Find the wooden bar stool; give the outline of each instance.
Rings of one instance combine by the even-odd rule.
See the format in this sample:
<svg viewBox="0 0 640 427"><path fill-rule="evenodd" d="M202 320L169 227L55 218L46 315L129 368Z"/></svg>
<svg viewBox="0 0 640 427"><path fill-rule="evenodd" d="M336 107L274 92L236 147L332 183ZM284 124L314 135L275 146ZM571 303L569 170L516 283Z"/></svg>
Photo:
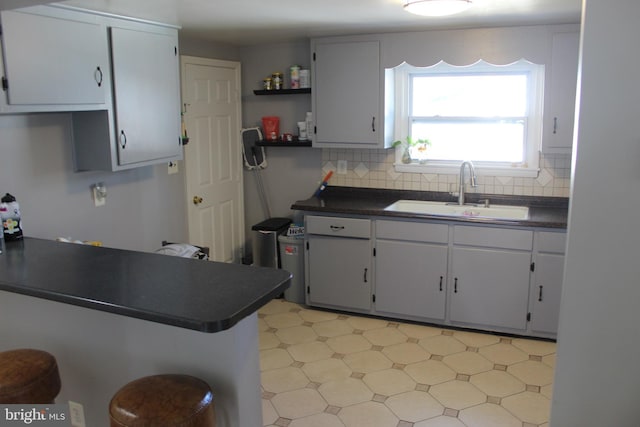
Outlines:
<svg viewBox="0 0 640 427"><path fill-rule="evenodd" d="M212 391L207 383L197 378L186 375L165 374L145 377L132 381L116 392L109 405L110 421L110 427L216 427L215 416Z"/></svg>
<svg viewBox="0 0 640 427"><path fill-rule="evenodd" d="M0 352L0 404L46 404L53 403L61 388L61 382L56 359L50 354L44 351L32 349L18 349Z"/></svg>

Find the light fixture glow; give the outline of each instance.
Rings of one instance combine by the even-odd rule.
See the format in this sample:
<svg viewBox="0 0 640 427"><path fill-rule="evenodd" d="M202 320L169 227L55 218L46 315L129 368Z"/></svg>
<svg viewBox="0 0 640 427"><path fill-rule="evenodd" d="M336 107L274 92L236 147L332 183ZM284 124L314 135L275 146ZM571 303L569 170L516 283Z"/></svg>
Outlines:
<svg viewBox="0 0 640 427"><path fill-rule="evenodd" d="M456 14L462 12L470 7L472 4L471 0L409 0L404 6L405 10L416 15L437 17L440 16L446 16Z"/></svg>

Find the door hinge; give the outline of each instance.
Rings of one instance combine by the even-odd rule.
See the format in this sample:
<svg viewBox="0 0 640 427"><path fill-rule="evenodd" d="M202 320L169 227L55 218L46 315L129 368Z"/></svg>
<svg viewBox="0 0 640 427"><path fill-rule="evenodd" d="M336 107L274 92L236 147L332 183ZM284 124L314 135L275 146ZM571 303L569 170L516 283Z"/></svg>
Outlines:
<svg viewBox="0 0 640 427"><path fill-rule="evenodd" d="M375 304L376 300L376 296L374 293L372 296L372 300Z"/></svg>
<svg viewBox="0 0 640 427"><path fill-rule="evenodd" d="M177 46L174 46L174 54L176 57L178 53L177 49Z"/></svg>
<svg viewBox="0 0 640 427"><path fill-rule="evenodd" d="M307 290L306 288L307 294L310 294L310 286L307 286Z"/></svg>
<svg viewBox="0 0 640 427"><path fill-rule="evenodd" d="M314 51L313 56L313 61L316 61L316 54Z"/></svg>
<svg viewBox="0 0 640 427"><path fill-rule="evenodd" d="M376 248L373 248L373 255L375 258L376 254Z"/></svg>
<svg viewBox="0 0 640 427"><path fill-rule="evenodd" d="M531 314L532 313L528 312L526 317L526 321L529 322L531 321Z"/></svg>
<svg viewBox="0 0 640 427"><path fill-rule="evenodd" d="M7 78L3 76L1 80L2 90L7 91L8 89L8 82Z"/></svg>
<svg viewBox="0 0 640 427"><path fill-rule="evenodd" d="M530 265L530 271L533 272L535 271L535 262L532 262Z"/></svg>
<svg viewBox="0 0 640 427"><path fill-rule="evenodd" d="M306 250L309 250L309 242L306 242Z"/></svg>

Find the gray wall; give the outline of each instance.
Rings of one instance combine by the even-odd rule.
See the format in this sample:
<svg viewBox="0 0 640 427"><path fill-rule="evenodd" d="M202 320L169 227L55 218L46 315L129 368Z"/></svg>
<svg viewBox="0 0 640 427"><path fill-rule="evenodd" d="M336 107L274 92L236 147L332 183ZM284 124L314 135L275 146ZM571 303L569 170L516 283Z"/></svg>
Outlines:
<svg viewBox="0 0 640 427"><path fill-rule="evenodd" d="M640 234L639 220L640 198L640 127L638 101L640 94L637 71L640 67L640 57L636 54L640 31L637 20L640 15L640 3L634 0L585 0L584 5L582 56L577 147L573 169L573 184L570 209L568 243L560 318L557 366L551 420L551 427L637 427L640 422L638 399L640 395L640 336L638 303L640 298L638 266Z"/></svg>
<svg viewBox="0 0 640 427"><path fill-rule="evenodd" d="M242 83L243 123L244 127L261 126L261 116L280 116L280 132L291 132L297 135L296 122L304 120L306 112L311 110L311 98L309 94L295 95L257 96L253 94L253 89L261 89L262 79L277 71L287 74L290 66L296 64L306 68L310 67L310 46L308 42L286 44L264 45L241 49L240 55L242 64ZM290 210L291 204L297 200L309 198L313 193L321 181L321 150L307 147L291 148L269 147L266 152L268 166L261 173L271 211L271 217L293 217L294 212ZM244 179L247 237L250 238L250 227L268 217L261 206L255 173L245 171ZM289 87L288 77L285 86Z"/></svg>
<svg viewBox="0 0 640 427"><path fill-rule="evenodd" d="M70 114L32 114L28 115L0 115L0 193L9 192L16 197L21 206L24 230L27 236L43 238L68 237L83 240L101 240L105 246L150 251L160 247L162 240L184 241L186 237L186 227L183 189L184 183L182 174L168 175L166 165L143 168L115 173L95 172L74 173L73 169L71 141ZM106 206L94 207L90 187L95 182L105 182L108 193Z"/></svg>

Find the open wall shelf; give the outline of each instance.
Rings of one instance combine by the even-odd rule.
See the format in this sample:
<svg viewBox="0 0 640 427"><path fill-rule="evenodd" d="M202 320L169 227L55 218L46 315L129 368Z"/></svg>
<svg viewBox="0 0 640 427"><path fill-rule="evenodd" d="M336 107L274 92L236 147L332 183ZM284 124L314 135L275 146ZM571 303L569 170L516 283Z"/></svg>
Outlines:
<svg viewBox="0 0 640 427"><path fill-rule="evenodd" d="M311 88L301 88L300 89L296 89L262 90L255 90L253 91L255 95L279 95L302 94L307 94L311 93Z"/></svg>

